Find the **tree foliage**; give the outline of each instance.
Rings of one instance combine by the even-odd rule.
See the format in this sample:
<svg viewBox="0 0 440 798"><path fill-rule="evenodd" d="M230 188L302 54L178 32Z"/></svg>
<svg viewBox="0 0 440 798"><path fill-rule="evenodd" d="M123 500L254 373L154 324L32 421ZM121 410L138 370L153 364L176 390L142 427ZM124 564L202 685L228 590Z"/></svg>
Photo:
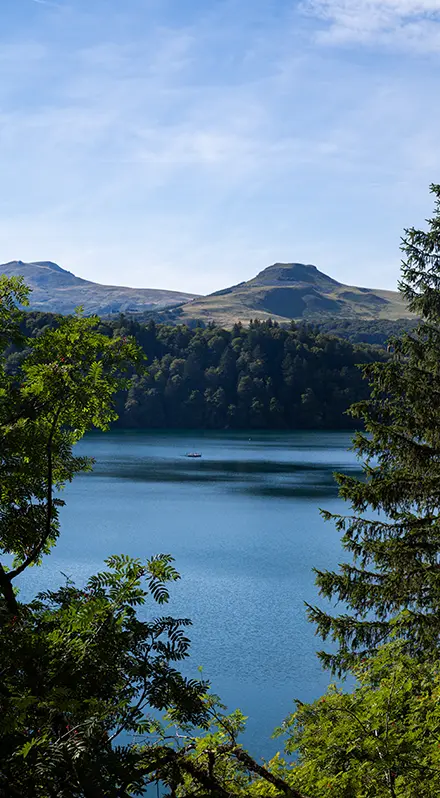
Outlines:
<svg viewBox="0 0 440 798"><path fill-rule="evenodd" d="M287 733L286 751L298 755L298 763L292 773L293 784L306 794L311 793L317 797L331 795L340 798L370 798L374 797L409 798L430 798L439 794L440 782L440 672L438 664L427 663L421 664L404 654L399 645L390 644L381 648L375 656L354 669L357 685L351 693L331 685L326 695L309 705L298 703L296 712L287 718L280 731Z"/></svg>
<svg viewBox="0 0 440 798"><path fill-rule="evenodd" d="M172 709L175 722L205 722L203 697L207 687L201 682L190 682L172 666L187 657L189 641L184 632L190 621L161 616L148 621L138 618L137 610L148 600L161 604L168 602L168 583L179 578L169 556L159 556L144 564L124 556L113 556L107 560L107 570L90 578L82 590L70 583L55 591L45 591L27 606L19 605L19 615L10 617L3 608L0 637L2 676L0 730L0 794L6 796L93 796L97 795L120 796L139 794L148 782L156 780L156 772L162 763L162 752L156 745L156 719L152 710ZM134 745L130 738L134 735L143 745Z"/></svg>
<svg viewBox="0 0 440 798"><path fill-rule="evenodd" d="M440 793L440 668L430 663L420 664L403 653L399 644L390 644L381 648L377 655L356 667L354 673L358 684L352 692L347 692L333 684L324 696L309 705L297 700L296 709L284 722L274 735L284 737L287 757L277 755L267 763L258 766L237 743L237 737L244 728L245 718L238 712L225 717L217 705L209 733L198 737L191 756L220 782L228 796L256 798L263 795L278 798L285 796L326 798L330 795L336 798L433 798ZM187 772L178 791L181 798L197 795L197 781Z"/></svg>
<svg viewBox="0 0 440 798"><path fill-rule="evenodd" d="M382 348L386 348L390 339L400 336L406 332L411 332L418 326L418 318L410 319L391 320L383 319L351 319L335 318L319 323L319 329L322 333L346 339L350 341L354 344L367 344Z"/></svg>
<svg viewBox="0 0 440 798"><path fill-rule="evenodd" d="M321 332L317 327L292 324L288 330L275 323L254 321L247 328L237 323L231 331L216 327L190 329L184 326L174 327L151 322L144 324L125 317L113 321L101 320L99 331L109 337L133 337L145 354L148 366L144 373L135 375L128 391L117 395L118 426L135 428L205 428L212 429L259 428L263 429L346 428L355 425L346 412L351 403L368 397L368 387L357 366L386 358L385 350L352 343ZM47 329L60 323L61 318L45 314L27 313L22 324L23 330L29 337L38 337ZM8 353L8 368L12 373L19 365L24 353L12 346Z"/></svg>
<svg viewBox="0 0 440 798"><path fill-rule="evenodd" d="M340 496L351 505L352 515L346 516L323 515L336 522L336 528L343 533L342 542L351 559L334 572L317 571L317 583L323 596L345 602L350 613L334 616L315 607L308 611L323 638L329 637L339 644L336 654L321 652L323 661L337 670L344 669L357 659L371 653L381 642L391 639L404 639L408 651L417 657L437 656L440 630L440 519L439 515L440 441L439 383L440 355L440 186L432 186L436 198L435 211L427 232L411 229L406 231L402 246L407 259L403 262L401 288L411 309L422 318L416 329L393 341L393 356L389 361L366 366L364 372L371 385L371 398L354 406L351 414L365 424L365 432L356 433L354 448L364 464L364 479L339 475Z"/></svg>
<svg viewBox="0 0 440 798"><path fill-rule="evenodd" d="M161 616L149 621L139 619L135 610L149 598L160 606L168 600L168 583L179 578L169 555L161 555L144 564L124 556L112 556L107 562L108 570L91 578L83 590L70 583L56 591L44 591L30 604L21 603L14 587L19 576L51 550L59 534L60 490L77 474L90 468L92 461L75 455L72 446L93 426L104 430L117 416L112 402L118 390L128 386L131 370L141 367L143 356L133 339L105 336L97 331L98 319L83 319L79 313L25 343L25 356L13 374L6 372L4 356L0 362L0 637L0 795L5 796L49 796L130 795L140 791L158 765L147 744L140 749L131 743L115 744L121 733L151 733L155 723L146 710L172 710L176 721L202 723L206 714L202 699L206 685L184 679L173 665L187 656L189 641L184 632L190 621ZM4 348L20 338L20 313L16 305L27 297L22 281L1 279L0 336Z"/></svg>
<svg viewBox="0 0 440 798"><path fill-rule="evenodd" d="M59 531L59 508L64 504L59 494L65 484L77 474L90 468L91 462L86 458L73 456L72 446L92 427L106 429L117 416L111 402L115 393L127 384L128 373L143 359L134 341L119 337L110 339L96 331L98 319L77 317L62 319L56 329L48 329L43 335L27 341L26 356L16 373L8 373L3 359L0 366L0 556L13 555L13 568L7 572L0 561L0 589L12 613L17 612L11 583L28 567L38 561L55 542ZM19 313L15 303L23 298L23 285L15 280L3 281L1 294L0 339L15 340L20 336Z"/></svg>

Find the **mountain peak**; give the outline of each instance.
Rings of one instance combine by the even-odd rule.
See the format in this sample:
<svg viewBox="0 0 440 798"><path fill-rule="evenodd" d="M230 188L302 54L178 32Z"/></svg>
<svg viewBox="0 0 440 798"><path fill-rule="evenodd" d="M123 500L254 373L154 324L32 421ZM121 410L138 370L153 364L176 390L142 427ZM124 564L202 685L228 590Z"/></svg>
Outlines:
<svg viewBox="0 0 440 798"><path fill-rule="evenodd" d="M305 264L296 262L292 263L282 263L278 262L266 268L262 271L251 281L253 285L264 285L280 283L290 283L319 285L328 284L335 285L340 285L337 281L318 270L316 266L312 264Z"/></svg>
<svg viewBox="0 0 440 798"><path fill-rule="evenodd" d="M200 319L204 321L212 321L227 327L238 321L246 323L249 319L272 320L284 323L292 319L302 319L313 322L331 318L394 319L411 317L403 297L396 292L345 285L322 272L313 264L276 262L259 272L254 278L222 290L183 306L174 316L179 323L192 319Z"/></svg>
<svg viewBox="0 0 440 798"><path fill-rule="evenodd" d="M9 262L2 265L2 267L14 268L27 267L36 267L46 268L58 273L71 274L71 272L68 272L57 264L53 262L49 261L42 261L24 262L21 260L14 260Z"/></svg>
<svg viewBox="0 0 440 798"><path fill-rule="evenodd" d="M67 273L72 274L55 263L50 261L34 261L33 264L40 267L47 268L53 271L60 273Z"/></svg>

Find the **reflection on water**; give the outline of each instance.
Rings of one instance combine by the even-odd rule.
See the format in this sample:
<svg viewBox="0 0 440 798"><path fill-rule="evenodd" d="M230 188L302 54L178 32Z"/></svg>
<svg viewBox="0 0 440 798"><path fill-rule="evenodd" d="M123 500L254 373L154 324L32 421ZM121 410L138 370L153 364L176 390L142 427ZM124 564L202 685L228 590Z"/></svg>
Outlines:
<svg viewBox="0 0 440 798"><path fill-rule="evenodd" d="M187 458L182 458L182 462L161 461L151 458L134 462L120 461L101 461L94 469L94 477L100 477L135 481L159 483L220 483L234 491L242 491L267 497L295 496L310 497L337 495L337 487L333 475L336 468L343 473L362 474L356 463L348 468L330 464L324 466L316 463L290 463L248 460L210 460L198 461L199 467L193 467L193 461L188 468Z"/></svg>
<svg viewBox="0 0 440 798"><path fill-rule="evenodd" d="M143 558L159 552L172 552L183 578L173 589L169 612L193 619L191 660L184 667L195 676L200 663L215 689L230 707L240 706L249 717L247 742L257 755L271 753L280 745L269 741L271 731L292 708L292 698L307 700L321 694L328 681L314 654L320 643L305 617L304 602L318 602L311 569L334 567L344 556L334 526L324 523L318 511L321 505L334 512L344 511L333 480L333 471L356 474L360 467L351 451L349 433L194 433L114 432L91 435L78 446L80 453L96 457L94 472L77 478L65 491L66 506L62 512L62 534L56 550L41 569L34 569L21 579L25 597L40 590L46 579L54 586L62 582L61 570L80 583L102 567L103 559L110 554L123 552ZM200 461L184 457L187 451L202 451ZM144 611L154 614L154 606Z"/></svg>
<svg viewBox="0 0 440 798"><path fill-rule="evenodd" d="M344 441L344 449L334 445L329 432L322 435L332 443L331 450L334 459L328 459L329 450L323 447L322 437L317 433L299 433L292 435L267 434L258 440L243 438L243 434L195 438L195 444L205 449L201 459L191 459L182 454L184 441L194 442L194 434L172 436L168 433L150 434L145 438L139 438L139 433L125 433L123 440L126 445L122 456L117 451L121 445L121 438L117 435L113 437L114 447L110 447L107 459L103 451L94 469L94 477L158 483L174 482L183 483L223 483L223 487L267 497L314 496L337 495L337 488L333 475L335 470L360 476L361 472L360 465L349 456L344 456L351 437L345 433L338 435L338 442ZM127 452L128 444L134 444L133 451ZM339 461L336 455L340 452L344 455ZM290 445L286 447L286 437Z"/></svg>

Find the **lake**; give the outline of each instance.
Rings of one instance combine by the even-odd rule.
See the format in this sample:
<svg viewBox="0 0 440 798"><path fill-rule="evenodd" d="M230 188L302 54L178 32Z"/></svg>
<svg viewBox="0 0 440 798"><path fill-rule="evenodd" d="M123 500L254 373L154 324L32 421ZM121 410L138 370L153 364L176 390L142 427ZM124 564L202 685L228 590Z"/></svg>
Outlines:
<svg viewBox="0 0 440 798"><path fill-rule="evenodd" d="M52 588L63 582L62 571L80 584L91 574L102 568L105 556L122 552L144 559L155 553L172 553L183 579L174 586L168 613L193 618L191 660L184 665L186 673L197 676L197 666L202 665L204 675L231 710L238 706L249 718L245 742L255 756L268 756L280 748L280 741L269 740L273 730L293 708L292 699L310 700L322 694L330 679L322 670L314 653L321 643L305 616L304 602L318 602L312 568L333 568L344 557L335 527L320 518L319 507L343 512L332 475L335 470L352 472L360 468L350 447L351 433L308 432L159 432L119 431L89 434L77 447L79 453L96 457L94 472L79 477L65 490L66 507L61 511L62 533L55 551L40 569L31 569L22 577L21 586L24 599L39 591L49 581ZM185 458L187 451L202 451L202 459Z"/></svg>

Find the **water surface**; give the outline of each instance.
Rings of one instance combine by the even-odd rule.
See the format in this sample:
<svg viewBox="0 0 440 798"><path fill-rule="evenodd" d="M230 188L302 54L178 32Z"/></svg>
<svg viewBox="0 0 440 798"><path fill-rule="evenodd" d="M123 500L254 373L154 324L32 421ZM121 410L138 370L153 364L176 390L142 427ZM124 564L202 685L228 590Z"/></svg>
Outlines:
<svg viewBox="0 0 440 798"><path fill-rule="evenodd" d="M41 569L33 569L23 577L21 586L26 599L49 583L54 587L62 582L61 571L80 583L103 566L104 557L121 552L144 559L155 553L172 553L183 579L173 587L169 613L192 618L192 659L184 668L196 677L198 665L231 710L239 706L249 719L246 743L257 756L273 753L281 744L269 740L272 730L293 707L294 697L306 701L323 693L330 678L321 669L314 652L321 645L305 615L304 602L318 602L312 568L333 568L343 557L338 532L319 517L320 506L336 512L343 510L332 476L335 470L351 472L358 468L353 452L348 452L351 433L306 432L284 433L195 433L121 431L87 436L78 447L79 452L97 458L94 472L79 477L65 491L66 506L62 511L62 535L54 552ZM185 458L187 451L202 451L202 459Z"/></svg>

